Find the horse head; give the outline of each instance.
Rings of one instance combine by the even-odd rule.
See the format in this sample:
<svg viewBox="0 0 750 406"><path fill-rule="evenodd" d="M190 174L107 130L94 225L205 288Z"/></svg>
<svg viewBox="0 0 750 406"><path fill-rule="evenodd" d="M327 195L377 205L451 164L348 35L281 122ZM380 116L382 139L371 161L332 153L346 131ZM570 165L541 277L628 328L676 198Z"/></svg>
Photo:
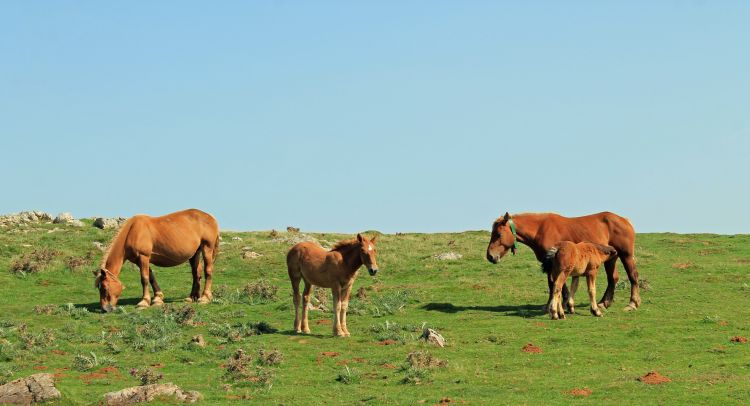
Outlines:
<svg viewBox="0 0 750 406"><path fill-rule="evenodd" d="M360 252L359 254L363 264L367 267L368 271L371 276L375 276L378 271L378 267L376 259L377 253L376 247L375 243L377 236L370 239L358 233L357 238L360 245Z"/></svg>
<svg viewBox="0 0 750 406"><path fill-rule="evenodd" d="M100 301L101 307L104 312L110 312L114 309L121 294L124 288L124 286L116 275L104 268L93 271L94 276L96 277L94 286L100 291Z"/></svg>
<svg viewBox="0 0 750 406"><path fill-rule="evenodd" d="M491 232L491 238L487 250L486 256L488 261L495 264L510 250L514 255L516 250L516 237L515 226L510 214L506 212L504 216L499 217L493 224Z"/></svg>

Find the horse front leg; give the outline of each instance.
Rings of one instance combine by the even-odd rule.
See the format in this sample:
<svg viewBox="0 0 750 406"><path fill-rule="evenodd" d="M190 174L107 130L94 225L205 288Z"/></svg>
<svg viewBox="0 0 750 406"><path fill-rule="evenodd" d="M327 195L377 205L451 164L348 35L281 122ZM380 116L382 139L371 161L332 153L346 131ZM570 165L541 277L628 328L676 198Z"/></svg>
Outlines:
<svg viewBox="0 0 750 406"><path fill-rule="evenodd" d="M151 305L158 306L165 304L163 300L164 295L157 282L155 276L153 269L149 267L149 280L154 293L154 298Z"/></svg>
<svg viewBox="0 0 750 406"><path fill-rule="evenodd" d="M333 336L345 336L341 326L341 311L342 307L341 298L341 288L339 285L335 285L332 289L332 293L334 305L333 332Z"/></svg>
<svg viewBox="0 0 750 406"><path fill-rule="evenodd" d="M562 289L565 282L567 275L563 272L558 273L560 274L552 275L553 281L551 296L552 298L548 306L548 308L551 319L555 320L560 319L565 319L565 316L562 303Z"/></svg>
<svg viewBox="0 0 750 406"><path fill-rule="evenodd" d="M140 264L140 268L141 280L143 291L141 301L137 305L138 308L145 308L149 307L151 303L151 299L149 290L150 272L150 257L145 255L141 255L139 259Z"/></svg>
<svg viewBox="0 0 750 406"><path fill-rule="evenodd" d="M579 276L573 276L570 288L569 296L566 302L567 307L570 314L575 314L574 300L575 294L578 288L579 284Z"/></svg>
<svg viewBox="0 0 750 406"><path fill-rule="evenodd" d="M631 254L621 256L621 260L628 276L631 287L631 293L629 305L623 310L628 311L637 309L641 305L641 301L638 282L639 278L634 258L632 254Z"/></svg>
<svg viewBox="0 0 750 406"><path fill-rule="evenodd" d="M205 279L203 292L201 296L197 301L201 304L206 304L211 302L212 298L212 281L213 267L215 259L215 247L212 247L207 244L202 248L204 267L204 273Z"/></svg>
<svg viewBox="0 0 750 406"><path fill-rule="evenodd" d="M309 334L311 331L309 327L308 320L308 315L311 293L313 289L313 285L306 280L305 279L305 283L303 291L303 298L302 313L301 328L303 333Z"/></svg>
<svg viewBox="0 0 750 406"><path fill-rule="evenodd" d="M350 283L349 285L343 288L342 295L341 311L340 313L341 327L343 334L343 336L348 337L350 336L347 325L347 314L350 297L352 286Z"/></svg>

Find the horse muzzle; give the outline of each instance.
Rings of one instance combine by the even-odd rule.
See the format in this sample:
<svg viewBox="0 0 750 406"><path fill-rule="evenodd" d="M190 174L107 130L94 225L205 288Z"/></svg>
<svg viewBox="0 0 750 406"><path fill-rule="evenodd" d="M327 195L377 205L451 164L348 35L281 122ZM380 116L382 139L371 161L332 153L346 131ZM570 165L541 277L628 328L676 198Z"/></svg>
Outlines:
<svg viewBox="0 0 750 406"><path fill-rule="evenodd" d="M112 305L108 303L108 304L102 306L102 310L106 313L110 313L114 311L115 307Z"/></svg>
<svg viewBox="0 0 750 406"><path fill-rule="evenodd" d="M375 276L377 274L378 270L379 269L373 268L368 268L368 271L371 276Z"/></svg>
<svg viewBox="0 0 750 406"><path fill-rule="evenodd" d="M486 256L486 257L489 262L493 264L497 264L499 260L499 256L492 255L488 252Z"/></svg>

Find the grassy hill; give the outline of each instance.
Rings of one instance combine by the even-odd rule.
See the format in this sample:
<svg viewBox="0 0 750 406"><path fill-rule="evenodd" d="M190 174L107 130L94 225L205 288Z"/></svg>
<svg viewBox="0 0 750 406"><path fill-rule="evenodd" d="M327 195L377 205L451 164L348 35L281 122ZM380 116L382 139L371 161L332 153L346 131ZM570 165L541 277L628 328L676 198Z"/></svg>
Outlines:
<svg viewBox="0 0 750 406"><path fill-rule="evenodd" d="M204 306L183 304L192 283L188 265L154 270L168 301L166 307L135 310L140 290L139 275L134 265L126 265L121 276L126 288L118 313L100 314L91 273L103 255L93 242L107 243L115 231L94 229L87 221L85 228L40 223L0 230L0 383L41 371L56 373L63 404L91 404L101 400L103 394L158 378L202 393L207 403L230 403L246 399L265 404L434 404L442 402L476 404L616 403L621 404L691 403L740 404L750 399L750 345L730 341L735 336L750 337L750 236L639 234L636 257L645 288L640 310L623 313L629 290L623 268L614 306L601 319L590 316L584 283L576 298L579 314L554 322L540 310L547 298L546 283L530 250L523 246L515 257L508 255L495 267L484 259L489 233L382 235L379 239L379 275L374 279L363 271L354 287L362 292L350 305L349 322L350 338L332 338L329 311L311 310L311 336L292 333L293 311L285 258L293 234L264 232L224 233L215 276L215 302ZM433 347L417 339L424 326L436 329L448 340L445 348ZM654 370L672 381L651 386L636 379ZM325 245L352 235L311 234ZM440 261L432 256L449 251L464 255L460 260ZM263 255L254 259L242 259L243 248ZM197 334L205 337L205 348L190 342ZM607 281L602 272L597 284L600 296ZM529 343L541 349L539 353L522 350ZM320 296L323 307L330 293Z"/></svg>

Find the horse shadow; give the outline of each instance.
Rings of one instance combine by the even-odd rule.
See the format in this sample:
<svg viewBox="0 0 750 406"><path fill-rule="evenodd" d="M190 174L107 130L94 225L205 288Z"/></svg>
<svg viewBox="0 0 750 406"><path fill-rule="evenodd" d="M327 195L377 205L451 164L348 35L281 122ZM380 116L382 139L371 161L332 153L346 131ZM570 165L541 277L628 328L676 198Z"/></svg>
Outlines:
<svg viewBox="0 0 750 406"><path fill-rule="evenodd" d="M546 313L543 309L543 304L508 305L486 306L457 306L451 303L437 303L433 302L421 306L422 309L429 311L436 311L453 314L464 311L482 311L502 313L506 313L507 316L513 316L526 318L544 315Z"/></svg>

